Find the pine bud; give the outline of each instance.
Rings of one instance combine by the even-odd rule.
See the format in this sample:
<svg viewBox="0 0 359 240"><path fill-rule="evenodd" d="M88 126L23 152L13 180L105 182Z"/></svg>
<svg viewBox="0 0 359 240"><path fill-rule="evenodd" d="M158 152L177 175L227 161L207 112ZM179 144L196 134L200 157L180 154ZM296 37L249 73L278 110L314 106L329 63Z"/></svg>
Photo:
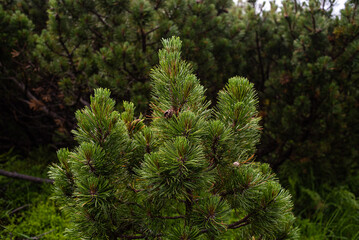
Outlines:
<svg viewBox="0 0 359 240"><path fill-rule="evenodd" d="M164 114L164 117L167 118L171 118L173 115L174 111L171 109L167 110Z"/></svg>

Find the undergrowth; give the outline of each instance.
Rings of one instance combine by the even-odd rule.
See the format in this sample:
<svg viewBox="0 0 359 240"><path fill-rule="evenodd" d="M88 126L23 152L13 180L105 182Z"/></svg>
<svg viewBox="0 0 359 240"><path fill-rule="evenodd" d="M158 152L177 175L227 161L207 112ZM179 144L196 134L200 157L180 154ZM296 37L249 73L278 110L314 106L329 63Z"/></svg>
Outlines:
<svg viewBox="0 0 359 240"><path fill-rule="evenodd" d="M299 167L294 163L288 163L283 165L280 174L281 182L292 194L295 206L294 211L297 218L297 225L301 230L301 239L308 240L334 239L349 240L359 240L359 176L355 171L351 176L347 176L345 180L341 182L337 181L336 176L321 178L321 181L315 178L313 166L309 165L305 167Z"/></svg>
<svg viewBox="0 0 359 240"><path fill-rule="evenodd" d="M348 181L340 187L333 187L324 185L318 186L313 184L311 188L302 188L303 184L298 176L297 169L293 167L291 171L285 168L288 181L284 181L284 185L289 188L294 196L296 206L294 210L297 217L296 225L301 228L301 239L308 240L336 239L347 240L359 240L359 202L357 198L359 189L359 176L350 177ZM66 239L63 233L70 224L67 218L60 211L50 196L52 186L48 184L41 184L0 176L0 239L4 240L25 239L38 239L59 240ZM54 151L48 148L40 148L32 152L26 157L17 154L13 151L0 155L0 169L8 170L39 177L47 178L47 167L55 158ZM309 173L308 179L314 182Z"/></svg>
<svg viewBox="0 0 359 240"><path fill-rule="evenodd" d="M0 176L0 239L8 240L19 239L64 239L63 232L68 224L65 216L59 210L54 201L49 198L52 186L49 184L42 184ZM11 151L4 154L0 155L0 168L9 171L15 171L20 173L38 177L47 178L47 165L54 160L55 156L54 152L48 148L40 148L29 153L27 157L24 157Z"/></svg>

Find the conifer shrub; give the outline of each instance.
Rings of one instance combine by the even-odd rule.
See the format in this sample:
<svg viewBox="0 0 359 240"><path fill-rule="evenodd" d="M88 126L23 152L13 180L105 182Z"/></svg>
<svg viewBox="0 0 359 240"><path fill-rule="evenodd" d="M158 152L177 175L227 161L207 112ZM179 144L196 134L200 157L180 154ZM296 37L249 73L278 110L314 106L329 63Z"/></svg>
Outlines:
<svg viewBox="0 0 359 240"><path fill-rule="evenodd" d="M7 152L11 147L24 148L35 148L41 145L51 143L58 147L73 146L70 130L75 126L74 115L75 110L89 104L89 98L94 89L100 87L110 89L113 97L123 100L136 102L136 111L145 113L148 108L150 88L149 74L151 67L158 62L157 52L161 45L161 39L173 36L180 36L183 41L183 54L193 65L193 69L200 78L208 80L202 83L208 87L208 93L215 92L224 85L222 80L234 75L232 70L236 68L232 58L238 54L232 49L232 40L241 30L236 27L228 27L237 18L229 13L233 0L198 1L188 0L169 0L165 1L139 0L108 1L94 0L81 1L75 0L5 0L1 5L7 14L20 15L29 23L20 25L5 21L1 24L3 10L0 8L0 31L5 33L3 48L3 53L0 57L0 70L3 77L0 83L1 103L0 113L7 118L0 122L1 127L8 131L1 131L0 144ZM18 29L24 29L22 34L16 34ZM24 35L29 39L23 43ZM207 94L210 98L216 94ZM9 25L12 31L8 34ZM224 66L234 66L228 69Z"/></svg>
<svg viewBox="0 0 359 240"><path fill-rule="evenodd" d="M58 151L59 163L52 166L49 175L54 181L54 197L71 219L73 226L66 233L73 238L96 239L223 239L235 237L241 239L298 239L298 229L293 226L294 217L291 211L292 205L290 194L278 183L268 164L253 162L255 148L260 136L259 118L257 114L257 98L253 85L247 79L240 77L231 78L224 89L219 92L217 106L213 109L209 108L210 103L204 96L205 88L201 86L190 65L181 59L181 42L179 38L174 37L163 41L164 48L159 51L159 65L151 71L152 84L151 117L134 118L134 103L123 101L124 112L119 112L114 109L115 101L110 98L110 91L106 89L96 89L92 97L90 106L76 112L77 129L73 131L78 145L74 150L62 149Z"/></svg>
<svg viewBox="0 0 359 240"><path fill-rule="evenodd" d="M8 152L14 145L18 145L22 147L27 146L29 142L38 143L36 138L29 139L33 134L33 124L28 121L24 121L24 116L32 115L28 105L19 99L19 95L26 95L18 89L28 87L29 77L23 70L28 64L26 60L29 53L34 47L34 39L32 32L34 27L31 21L23 14L17 11L6 10L1 4L0 7L0 74L0 110L1 114L0 123L0 153ZM14 79L21 79L23 76L24 82L19 82L15 83ZM39 133L39 128L36 132ZM43 134L45 140L46 138Z"/></svg>
<svg viewBox="0 0 359 240"><path fill-rule="evenodd" d="M280 179L281 184L290 191L294 199L295 213L298 218L308 218L316 222L316 216L322 214L320 208L329 210L333 202L324 201L334 187L346 187L358 197L359 192L352 179L356 179L358 166L359 118L359 92L356 86L359 79L359 1L346 1L345 8L335 15L333 5L326 1L314 0L303 2L286 0L278 7L274 2L270 4L270 11L258 6L255 1L245 8L237 6L234 12L240 20L242 38L237 40L241 48L237 50L241 56L239 63L233 61L231 65L244 70L234 73L248 78L254 83L260 99L260 113L263 129L261 141L256 154L257 160L269 163ZM341 228L331 223L325 230L332 233ZM355 234L345 234L349 239L355 238ZM331 219L330 214L326 213L326 218ZM302 229L302 238L306 230ZM347 227L343 232L350 232ZM316 232L321 228L315 228Z"/></svg>

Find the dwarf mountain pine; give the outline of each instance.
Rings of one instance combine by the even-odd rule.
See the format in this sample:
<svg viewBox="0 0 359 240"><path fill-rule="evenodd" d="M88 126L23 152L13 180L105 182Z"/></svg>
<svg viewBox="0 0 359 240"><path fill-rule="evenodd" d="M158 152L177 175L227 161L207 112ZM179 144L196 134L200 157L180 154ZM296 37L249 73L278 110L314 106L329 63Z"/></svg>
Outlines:
<svg viewBox="0 0 359 240"><path fill-rule="evenodd" d="M54 181L54 195L64 211L70 215L74 226L66 232L74 238L89 239L296 239L299 231L293 227L294 217L291 211L292 205L290 194L281 187L268 165L253 161L255 148L260 136L259 118L257 114L257 98L253 86L247 79L240 77L231 78L225 88L219 92L217 105L213 110L204 95L205 90L193 73L190 65L181 59L181 42L179 38L174 37L163 41L164 48L159 51L159 65L152 70L152 99L151 104L152 116L134 118L134 103L123 102L123 112L115 111L115 101L110 98L110 91L106 89L96 89L90 106L76 112L76 116L78 127L73 132L79 145L74 150L62 149L58 151L59 163L52 166L49 174Z"/></svg>

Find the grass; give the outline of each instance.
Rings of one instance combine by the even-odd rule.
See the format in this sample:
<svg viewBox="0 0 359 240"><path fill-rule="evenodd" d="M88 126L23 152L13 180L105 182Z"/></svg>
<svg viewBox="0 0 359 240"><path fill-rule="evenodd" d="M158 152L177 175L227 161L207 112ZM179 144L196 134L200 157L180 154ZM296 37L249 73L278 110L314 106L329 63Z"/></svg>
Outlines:
<svg viewBox="0 0 359 240"><path fill-rule="evenodd" d="M58 240L67 239L64 235L64 231L70 224L67 218L63 215L54 201L50 198L51 194L51 184L41 184L20 180L0 176L0 239L8 240L21 239L39 239ZM295 209L298 216L296 223L301 229L301 239L306 240L338 239L345 240L359 240L359 202L351 189L346 186L334 188L329 191L327 187L321 191L303 190L296 195L298 201L300 198L308 204L304 204L315 211ZM50 163L56 160L55 151L47 148L39 148L25 157L19 155L11 151L7 153L0 155L0 168L9 171L15 171L20 173L38 177L47 178L47 168Z"/></svg>
<svg viewBox="0 0 359 240"><path fill-rule="evenodd" d="M8 240L17 239L66 239L63 233L68 224L66 217L60 212L54 201L50 199L51 189L51 184L41 184L0 176L0 239ZM46 148L40 148L35 151L30 153L28 157L23 157L11 151L7 153L0 155L0 168L9 171L15 171L20 173L38 177L47 178L47 167L50 162L56 159L55 154Z"/></svg>

